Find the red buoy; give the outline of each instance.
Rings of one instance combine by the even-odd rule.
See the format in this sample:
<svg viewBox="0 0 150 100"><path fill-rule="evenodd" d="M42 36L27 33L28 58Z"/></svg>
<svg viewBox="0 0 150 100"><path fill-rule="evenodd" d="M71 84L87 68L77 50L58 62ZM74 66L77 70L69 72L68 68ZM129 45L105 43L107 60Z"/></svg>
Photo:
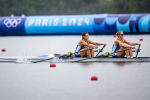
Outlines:
<svg viewBox="0 0 150 100"><path fill-rule="evenodd" d="M93 81L97 81L98 80L97 76L92 76L91 79Z"/></svg>
<svg viewBox="0 0 150 100"><path fill-rule="evenodd" d="M142 37L141 39L140 37L140 41L143 41Z"/></svg>
<svg viewBox="0 0 150 100"><path fill-rule="evenodd" d="M116 38L116 35L114 35L114 38Z"/></svg>
<svg viewBox="0 0 150 100"><path fill-rule="evenodd" d="M50 66L51 67L56 67L56 64L55 63L51 63Z"/></svg>
<svg viewBox="0 0 150 100"><path fill-rule="evenodd" d="M0 51L4 52L7 50L3 49Z"/></svg>

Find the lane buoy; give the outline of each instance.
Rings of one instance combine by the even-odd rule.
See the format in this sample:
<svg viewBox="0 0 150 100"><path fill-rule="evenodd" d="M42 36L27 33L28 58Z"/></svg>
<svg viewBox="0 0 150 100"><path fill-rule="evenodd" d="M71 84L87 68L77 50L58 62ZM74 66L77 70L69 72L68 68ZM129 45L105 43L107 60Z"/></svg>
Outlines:
<svg viewBox="0 0 150 100"><path fill-rule="evenodd" d="M0 51L4 52L7 50L3 49Z"/></svg>
<svg viewBox="0 0 150 100"><path fill-rule="evenodd" d="M97 76L92 76L91 79L93 81L97 81L98 80Z"/></svg>
<svg viewBox="0 0 150 100"><path fill-rule="evenodd" d="M116 35L114 35L114 38L116 38Z"/></svg>
<svg viewBox="0 0 150 100"><path fill-rule="evenodd" d="M51 67L56 67L56 64L55 63L51 63L50 66Z"/></svg>
<svg viewBox="0 0 150 100"><path fill-rule="evenodd" d="M140 37L140 41L143 41L142 37L141 39Z"/></svg>

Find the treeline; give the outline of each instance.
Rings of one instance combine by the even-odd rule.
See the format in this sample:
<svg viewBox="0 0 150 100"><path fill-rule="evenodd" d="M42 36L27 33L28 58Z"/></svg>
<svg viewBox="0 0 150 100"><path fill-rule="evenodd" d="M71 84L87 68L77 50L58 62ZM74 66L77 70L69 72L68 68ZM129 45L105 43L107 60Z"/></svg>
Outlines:
<svg viewBox="0 0 150 100"><path fill-rule="evenodd" d="M150 13L150 4L149 0L0 0L0 16L9 16L12 14L16 15L14 16L19 16L23 14L27 15L25 16L34 15L70 15L87 14L91 14L110 13L117 13L115 14L122 13Z"/></svg>

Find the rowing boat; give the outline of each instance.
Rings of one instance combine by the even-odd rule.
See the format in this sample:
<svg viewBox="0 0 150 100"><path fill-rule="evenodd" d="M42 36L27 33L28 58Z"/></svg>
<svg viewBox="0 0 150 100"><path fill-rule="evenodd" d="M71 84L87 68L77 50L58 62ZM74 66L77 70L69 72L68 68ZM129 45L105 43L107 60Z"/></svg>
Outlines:
<svg viewBox="0 0 150 100"><path fill-rule="evenodd" d="M51 59L45 61L52 62L73 62L79 60L85 59L88 57L76 57L73 55L69 57L56 57L54 56L58 54L52 54L50 55L46 55L34 56L18 57L0 57L0 62L25 62L29 61L30 62L37 61L50 58L50 57L54 57L54 59ZM131 58L125 58L127 57L123 58L114 58L110 56L111 57L102 57L89 59L81 61L79 62L150 62L150 57L139 57L135 58L137 57Z"/></svg>
<svg viewBox="0 0 150 100"><path fill-rule="evenodd" d="M27 56L26 53L21 54L21 56L15 57L0 57L0 62L31 62L35 63L44 61L53 62L73 62L71 63L78 62L150 62L150 57L137 57L137 56L139 51L140 53L140 45L139 48L137 50L133 50L131 51L137 53L136 56L136 57L130 58L125 58L127 57L121 58L113 58L111 55L114 53L125 51L130 49L126 49L114 52L107 52L104 54L99 55L103 50L105 46L103 46L102 49L93 50L95 51L93 52L98 52L96 56L94 57L89 58L87 57L75 57L75 53L81 52L93 49L95 48L91 48L89 49L83 50L76 52L70 52L67 54L62 55L58 54L45 55L35 56Z"/></svg>

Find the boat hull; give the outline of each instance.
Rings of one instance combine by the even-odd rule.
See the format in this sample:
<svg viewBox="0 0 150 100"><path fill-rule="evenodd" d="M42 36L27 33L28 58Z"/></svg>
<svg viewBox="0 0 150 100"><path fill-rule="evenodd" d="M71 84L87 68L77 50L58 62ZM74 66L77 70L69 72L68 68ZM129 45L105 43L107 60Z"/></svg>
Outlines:
<svg viewBox="0 0 150 100"><path fill-rule="evenodd" d="M60 57L62 58L57 58L57 60L51 59L45 61L52 62L77 62L75 61L82 62L150 62L150 57L146 57L132 58L114 58L110 57L96 58L91 58L87 59L86 57ZM20 61L24 62L27 61L31 62L33 61L37 61L50 58L52 57L28 57L21 59L19 58L17 57L0 57L0 62L15 62L19 61L19 59L21 60ZM87 60L82 60L85 59ZM78 61L79 60L81 61Z"/></svg>
<svg viewBox="0 0 150 100"><path fill-rule="evenodd" d="M150 57L146 57L132 58L116 58L108 57L105 57L101 58L93 58L89 59L83 58L71 58L65 59L67 58L63 59L63 61L74 62L75 61L76 63L77 60L81 60L78 62L150 62ZM87 60L82 60L82 59L86 59Z"/></svg>

